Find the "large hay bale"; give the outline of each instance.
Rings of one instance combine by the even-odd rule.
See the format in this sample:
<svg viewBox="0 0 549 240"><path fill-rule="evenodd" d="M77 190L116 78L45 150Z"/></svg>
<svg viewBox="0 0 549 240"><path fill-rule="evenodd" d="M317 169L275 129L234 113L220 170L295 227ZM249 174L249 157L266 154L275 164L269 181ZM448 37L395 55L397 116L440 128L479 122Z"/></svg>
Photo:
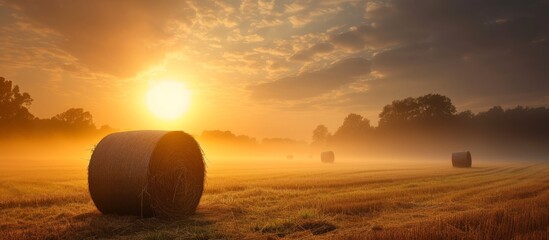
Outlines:
<svg viewBox="0 0 549 240"><path fill-rule="evenodd" d="M89 192L94 203L101 212L107 214L127 214L145 217L157 216L161 218L175 219L182 218L194 213L202 195L204 186L205 166L202 151L199 145L192 136L181 131L131 131L110 134L101 140L94 150L88 168L88 176Z"/></svg>
<svg viewBox="0 0 549 240"><path fill-rule="evenodd" d="M321 162L326 163L333 163L335 159L335 155L333 151L324 151L326 152L321 152Z"/></svg>
<svg viewBox="0 0 549 240"><path fill-rule="evenodd" d="M470 168L472 164L472 160L471 155L469 151L465 151L467 152L458 152L452 153L452 163L453 167L468 168Z"/></svg>

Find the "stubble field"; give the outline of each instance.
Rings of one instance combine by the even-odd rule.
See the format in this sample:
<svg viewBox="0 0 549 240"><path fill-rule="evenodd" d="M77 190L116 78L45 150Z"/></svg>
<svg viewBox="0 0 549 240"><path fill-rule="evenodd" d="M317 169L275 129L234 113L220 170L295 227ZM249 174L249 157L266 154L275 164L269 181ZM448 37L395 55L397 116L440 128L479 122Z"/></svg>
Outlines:
<svg viewBox="0 0 549 240"><path fill-rule="evenodd" d="M18 162L2 161L0 168L0 239L276 239L280 238L295 239L547 239L549 234L549 165L540 163L514 164L492 163L475 163L472 169L454 169L445 161L432 162L350 163L321 164L311 160L300 163L252 164L209 163L205 192L196 214L188 219L174 222L128 216L102 215L95 209L87 190L86 161L79 160L74 162Z"/></svg>

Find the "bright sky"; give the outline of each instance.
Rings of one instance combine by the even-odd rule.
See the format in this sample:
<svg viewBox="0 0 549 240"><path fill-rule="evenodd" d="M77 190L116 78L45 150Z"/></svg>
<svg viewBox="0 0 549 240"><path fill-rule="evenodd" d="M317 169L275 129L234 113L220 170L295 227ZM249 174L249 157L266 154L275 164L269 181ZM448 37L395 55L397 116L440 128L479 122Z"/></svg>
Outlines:
<svg viewBox="0 0 549 240"><path fill-rule="evenodd" d="M520 105L549 106L549 89L548 72L549 54L548 3L541 1L481 2L472 0L418 1L401 0L385 1L335 0L327 1L196 1L162 0L158 1L0 0L0 76L13 81L35 99L30 111L38 117L49 117L73 107L81 107L91 112L97 125L107 124L120 129L136 129L177 128L193 133L217 129L258 137L290 137L307 141L317 124L326 124L332 132L349 112L359 113L375 123L381 108L395 99L438 92L450 97L459 110L484 110L494 105L511 106ZM147 93L154 85L164 81L180 82L190 92L188 110L180 119L162 120L149 111Z"/></svg>

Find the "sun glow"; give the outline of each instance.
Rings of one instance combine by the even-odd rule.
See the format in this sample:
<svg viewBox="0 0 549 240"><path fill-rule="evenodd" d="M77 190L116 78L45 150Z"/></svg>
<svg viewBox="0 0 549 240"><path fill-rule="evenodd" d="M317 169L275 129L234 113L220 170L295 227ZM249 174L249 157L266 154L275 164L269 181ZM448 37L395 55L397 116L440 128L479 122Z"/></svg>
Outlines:
<svg viewBox="0 0 549 240"><path fill-rule="evenodd" d="M160 81L162 82L157 82L152 85L147 94L147 104L150 110L156 117L167 120L172 120L181 117L188 109L190 102L190 92L183 83L175 81Z"/></svg>

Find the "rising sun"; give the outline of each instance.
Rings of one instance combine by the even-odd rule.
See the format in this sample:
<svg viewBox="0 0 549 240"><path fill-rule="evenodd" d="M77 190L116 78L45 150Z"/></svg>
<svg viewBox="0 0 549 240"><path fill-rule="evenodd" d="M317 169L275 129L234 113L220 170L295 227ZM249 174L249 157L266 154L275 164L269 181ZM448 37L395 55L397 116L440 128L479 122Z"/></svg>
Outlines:
<svg viewBox="0 0 549 240"><path fill-rule="evenodd" d="M183 83L175 81L160 81L162 82L157 82L152 85L147 94L147 104L150 110L156 117L167 120L172 120L181 117L188 109L190 102L190 92Z"/></svg>

